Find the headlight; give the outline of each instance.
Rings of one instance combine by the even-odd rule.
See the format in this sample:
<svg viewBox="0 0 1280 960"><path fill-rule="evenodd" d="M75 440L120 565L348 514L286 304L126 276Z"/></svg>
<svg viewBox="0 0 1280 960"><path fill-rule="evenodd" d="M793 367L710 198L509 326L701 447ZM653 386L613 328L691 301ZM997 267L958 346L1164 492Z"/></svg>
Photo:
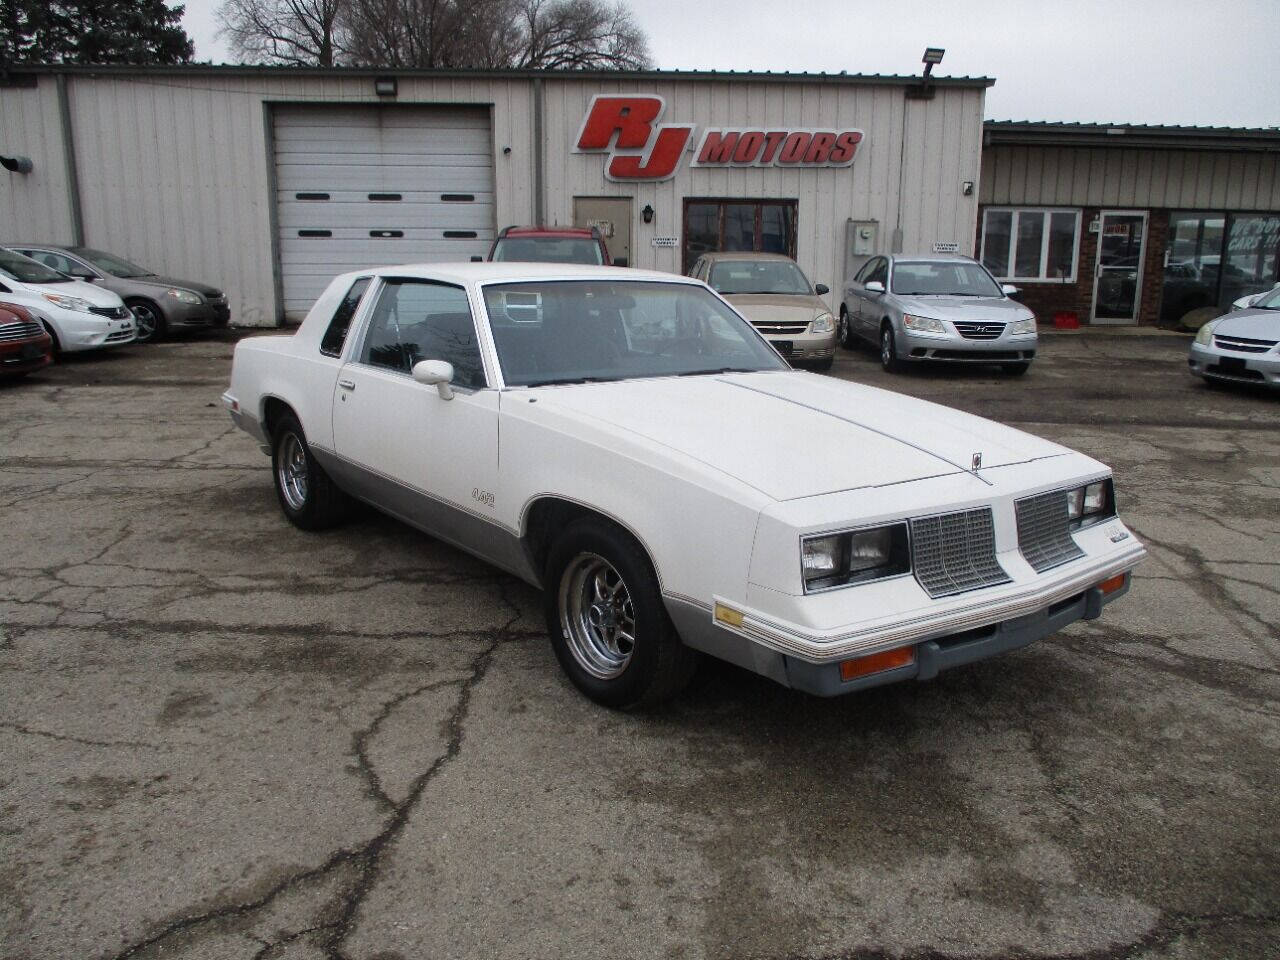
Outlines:
<svg viewBox="0 0 1280 960"><path fill-rule="evenodd" d="M834 331L834 319L830 313L824 312L816 317L812 322L810 329L812 333L828 333Z"/></svg>
<svg viewBox="0 0 1280 960"><path fill-rule="evenodd" d="M1086 526L1103 519L1109 518L1115 515L1113 486L1113 481L1108 478L1067 491L1067 509L1069 522L1072 527Z"/></svg>
<svg viewBox="0 0 1280 960"><path fill-rule="evenodd" d="M1214 329L1217 325L1217 321L1212 321L1203 325L1199 330L1195 338L1195 343L1208 346L1211 343Z"/></svg>
<svg viewBox="0 0 1280 960"><path fill-rule="evenodd" d="M904 314L903 319L904 327L910 331L943 334L947 332L942 322L936 319Z"/></svg>
<svg viewBox="0 0 1280 960"><path fill-rule="evenodd" d="M1009 331L1010 335L1014 335L1031 334L1036 332L1036 321L1035 316L1015 321L1010 324Z"/></svg>
<svg viewBox="0 0 1280 960"><path fill-rule="evenodd" d="M167 295L184 303L193 304L199 304L203 302L200 296L190 291L175 288L167 290Z"/></svg>
<svg viewBox="0 0 1280 960"><path fill-rule="evenodd" d="M801 558L802 576L806 593L862 583L908 573L910 569L907 528L904 522L884 526L804 538L801 544Z"/></svg>
<svg viewBox="0 0 1280 960"><path fill-rule="evenodd" d="M77 297L59 294L42 293L44 299L67 310L86 313L92 312L92 306L88 301Z"/></svg>

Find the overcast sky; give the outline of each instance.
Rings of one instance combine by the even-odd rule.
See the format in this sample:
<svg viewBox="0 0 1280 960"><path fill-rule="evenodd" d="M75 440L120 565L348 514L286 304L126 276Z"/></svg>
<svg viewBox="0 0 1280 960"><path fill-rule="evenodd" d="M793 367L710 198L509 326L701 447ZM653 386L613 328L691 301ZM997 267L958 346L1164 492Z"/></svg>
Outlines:
<svg viewBox="0 0 1280 960"><path fill-rule="evenodd" d="M1280 0L901 0L631 0L635 16L648 35L659 68L890 73L917 73L925 46L947 48L939 75L991 76L998 82L987 94L987 118L1280 127ZM229 53L216 34L218 0L188 0L184 24L195 42L197 59L225 62Z"/></svg>

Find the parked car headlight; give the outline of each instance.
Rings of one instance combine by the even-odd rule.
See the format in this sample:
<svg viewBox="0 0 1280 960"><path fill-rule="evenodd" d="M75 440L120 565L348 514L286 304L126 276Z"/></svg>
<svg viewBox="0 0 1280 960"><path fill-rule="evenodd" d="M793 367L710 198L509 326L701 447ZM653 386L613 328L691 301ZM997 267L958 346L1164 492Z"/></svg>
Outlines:
<svg viewBox="0 0 1280 960"><path fill-rule="evenodd" d="M1209 322L1200 327L1195 338L1195 343L1206 346L1211 344L1213 332L1217 325L1217 322Z"/></svg>
<svg viewBox="0 0 1280 960"><path fill-rule="evenodd" d="M904 328L916 332L921 332L943 334L947 332L942 322L936 319L906 314L903 317Z"/></svg>
<svg viewBox="0 0 1280 960"><path fill-rule="evenodd" d="M72 296L60 294L42 293L44 299L58 306L71 311L87 313L92 312L92 304L84 299Z"/></svg>
<svg viewBox="0 0 1280 960"><path fill-rule="evenodd" d="M890 525L803 538L801 545L801 564L805 593L872 581L911 572L906 523L895 523Z"/></svg>
<svg viewBox="0 0 1280 960"><path fill-rule="evenodd" d="M1019 335L1036 333L1036 321L1034 316L1015 321L1010 324L1009 331L1010 335Z"/></svg>
<svg viewBox="0 0 1280 960"><path fill-rule="evenodd" d="M167 295L181 302L191 304L198 304L202 303L200 296L190 291L176 288L172 288L167 291Z"/></svg>
<svg viewBox="0 0 1280 960"><path fill-rule="evenodd" d="M828 333L834 331L834 319L830 313L824 312L816 317L812 322L810 329L812 333Z"/></svg>
<svg viewBox="0 0 1280 960"><path fill-rule="evenodd" d="M1067 500L1068 518L1072 527L1084 526L1115 515L1113 487L1112 479L1096 481L1067 491Z"/></svg>

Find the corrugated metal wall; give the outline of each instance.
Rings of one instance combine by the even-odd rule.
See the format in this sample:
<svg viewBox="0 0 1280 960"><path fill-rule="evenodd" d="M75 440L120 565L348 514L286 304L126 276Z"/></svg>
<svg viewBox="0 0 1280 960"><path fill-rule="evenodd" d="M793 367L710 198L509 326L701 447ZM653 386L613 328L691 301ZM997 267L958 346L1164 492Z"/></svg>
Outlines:
<svg viewBox="0 0 1280 960"><path fill-rule="evenodd" d="M979 179L983 89L940 87L931 101L904 101L902 86L834 82L692 79L610 81L547 77L545 104L546 220L571 223L574 196L633 196L633 266L679 270L679 249L651 247L652 237L680 235L683 196L798 199L798 258L811 277L837 290L842 280L845 219L878 219L884 249L900 225L906 251L926 250L933 241L954 241L962 252L973 252L978 198L962 196L961 181ZM378 103L368 77L228 73L67 75L87 241L171 275L209 281L227 289L235 324L274 325L280 313L272 264L271 103ZM683 168L672 181L624 186L604 179L604 156L572 153L573 141L593 93L654 92L668 99L667 120L709 126L858 127L867 134L852 168L803 171L778 168L717 170ZM6 88L0 95L0 125L6 151L32 156L35 173L0 178L0 237L70 242L71 225L54 76L40 74L36 88ZM524 77L400 77L397 103L478 104L492 109L497 225L532 222L534 214L534 84ZM638 213L648 203L658 212L652 225L644 225Z"/></svg>
<svg viewBox="0 0 1280 960"><path fill-rule="evenodd" d="M1271 211L1280 209L1280 156L1274 153L1070 147L1061 148L997 144L982 151L981 204L1087 206L1146 209L1150 208Z"/></svg>

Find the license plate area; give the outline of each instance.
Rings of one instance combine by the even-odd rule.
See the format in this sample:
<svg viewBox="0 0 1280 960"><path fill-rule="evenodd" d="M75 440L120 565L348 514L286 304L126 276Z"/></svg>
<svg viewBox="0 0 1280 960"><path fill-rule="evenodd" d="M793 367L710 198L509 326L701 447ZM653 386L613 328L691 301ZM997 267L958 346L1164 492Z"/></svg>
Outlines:
<svg viewBox="0 0 1280 960"><path fill-rule="evenodd" d="M794 350L794 346L793 341L783 341L773 340L769 343L784 357L792 357Z"/></svg>
<svg viewBox="0 0 1280 960"><path fill-rule="evenodd" d="M1243 373L1247 368L1245 360L1237 357L1223 357L1219 359L1217 364L1222 371L1226 373Z"/></svg>

